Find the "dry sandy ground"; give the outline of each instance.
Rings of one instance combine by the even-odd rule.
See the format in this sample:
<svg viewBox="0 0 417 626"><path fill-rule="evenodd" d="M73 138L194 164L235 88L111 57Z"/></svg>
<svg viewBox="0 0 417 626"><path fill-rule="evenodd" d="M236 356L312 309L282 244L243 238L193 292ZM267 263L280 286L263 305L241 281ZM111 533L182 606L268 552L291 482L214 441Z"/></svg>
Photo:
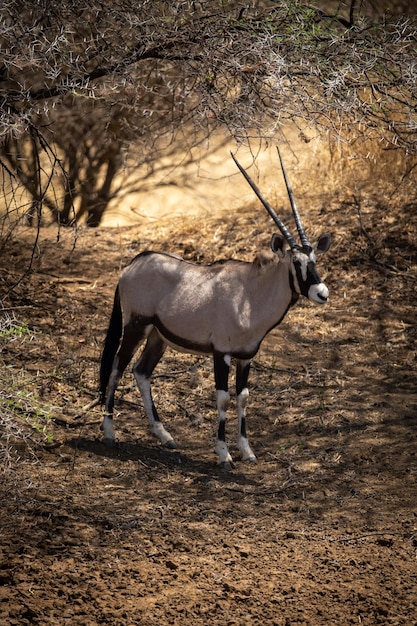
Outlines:
<svg viewBox="0 0 417 626"><path fill-rule="evenodd" d="M3 434L5 457L1 499L0 623L7 625L99 625L307 625L388 624L417 625L417 489L415 364L416 360L416 206L362 201L360 219L356 205L317 198L303 213L311 231L332 230L335 244L319 265L331 292L331 303L319 309L308 303L297 304L280 327L269 335L255 360L250 382L249 432L259 463L247 465L237 460L233 472L219 471L213 450L216 421L210 359L167 353L155 376L155 398L165 421L181 448L167 452L150 436L132 376L127 372L117 403L118 448L108 451L99 438L100 409L95 408L80 417L81 408L96 397L97 366L119 269L142 248L168 249L202 263L229 256L250 260L256 247L268 245L272 225L255 204L243 208L234 222L214 215L204 220L192 216L78 233L45 231L36 249L32 273L17 286L6 304L18 320L26 319L32 332L0 340L3 392L22 431L19 436L10 424ZM1 259L3 280L10 284L21 276L30 256L33 234L20 232L8 242ZM232 405L228 429L232 452L235 426ZM27 430L28 421L38 428Z"/></svg>

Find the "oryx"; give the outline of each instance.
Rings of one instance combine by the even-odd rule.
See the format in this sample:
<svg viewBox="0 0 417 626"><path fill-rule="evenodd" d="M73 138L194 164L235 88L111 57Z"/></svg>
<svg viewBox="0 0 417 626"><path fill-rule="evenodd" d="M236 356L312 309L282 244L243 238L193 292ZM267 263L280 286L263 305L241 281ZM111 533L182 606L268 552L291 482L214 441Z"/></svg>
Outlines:
<svg viewBox="0 0 417 626"><path fill-rule="evenodd" d="M328 288L321 280L316 268L316 253L328 251L331 241L331 234L323 234L312 246L307 239L279 151L281 166L301 244L297 242L246 172L232 155L238 167L276 224L281 234L272 234L270 254L258 255L253 262L231 260L205 265L198 265L166 252L143 251L122 272L116 289L113 309L102 355L100 373L100 394L106 408L102 425L105 440L110 443L115 440L112 417L115 391L124 371L140 344L146 340L145 346L133 369L152 432L166 448L177 448L172 435L164 428L154 404L151 391L151 374L168 346L180 351L201 354L211 354L213 358L216 395L219 422L215 449L220 464L226 467L233 466L226 442L225 429L226 411L229 404L228 378L232 359L236 360L236 385L238 424L237 444L244 461L257 461L248 441L246 430L247 384L251 361L267 333L277 326L302 294L318 305L328 301Z"/></svg>

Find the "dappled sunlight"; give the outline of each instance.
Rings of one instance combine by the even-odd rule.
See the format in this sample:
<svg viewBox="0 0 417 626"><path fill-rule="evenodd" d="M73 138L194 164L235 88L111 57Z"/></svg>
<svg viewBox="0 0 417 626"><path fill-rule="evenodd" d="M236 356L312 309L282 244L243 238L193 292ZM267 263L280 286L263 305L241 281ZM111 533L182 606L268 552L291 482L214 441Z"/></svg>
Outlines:
<svg viewBox="0 0 417 626"><path fill-rule="evenodd" d="M2 338L2 367L7 367L8 379L27 389L27 401L19 423L27 439L8 429L9 458L1 518L5 566L0 575L8 590L7 616L19 624L32 615L53 626L66 618L81 626L88 611L93 623L125 624L127 614L138 615L138 623L221 624L227 611L231 623L276 621L277 607L293 622L346 625L346 614L375 623L406 623L416 609L415 590L416 397L415 382L416 212L381 195L376 204L368 197L361 205L310 192L287 151L284 156L308 234L333 231L333 247L318 259L318 267L330 290L330 302L321 308L302 300L266 338L254 360L249 382L248 430L259 463L248 465L237 459L234 376L227 431L236 466L230 473L217 467L214 451L216 412L211 358L167 352L154 374L154 396L164 421L180 447L175 451L165 450L150 434L133 376L127 370L116 399L118 444L110 450L100 438L101 409L82 410L97 396L97 368L119 270L144 248L164 249L201 263L229 257L250 260L258 248L268 248L274 225L237 172L227 184L238 185L242 195L234 211L161 215L139 216L137 224L94 229L62 230L58 239L54 226L41 231L30 278L21 281L9 298L17 316L29 320L30 337ZM7 242L7 281L17 284L30 259L33 234L28 228ZM260 182L287 222L292 222L273 148L262 158L278 176ZM250 156L239 151L239 159L246 167Z"/></svg>

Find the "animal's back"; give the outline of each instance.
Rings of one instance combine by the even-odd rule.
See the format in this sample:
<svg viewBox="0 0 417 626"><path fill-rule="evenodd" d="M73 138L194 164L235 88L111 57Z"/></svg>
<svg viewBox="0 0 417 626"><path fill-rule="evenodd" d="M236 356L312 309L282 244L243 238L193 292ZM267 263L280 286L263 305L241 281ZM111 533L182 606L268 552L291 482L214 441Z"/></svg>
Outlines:
<svg viewBox="0 0 417 626"><path fill-rule="evenodd" d="M193 346L190 351L205 352L216 350L226 352L250 352L256 349L263 336L276 322L280 316L280 290L272 289L267 274L280 272L284 269L273 264L262 270L255 264L235 260L209 265L198 265L168 254L147 252L137 256L122 274L119 285L125 322L137 317L154 325L168 342L183 348ZM265 315L265 306L268 301L269 313Z"/></svg>
<svg viewBox="0 0 417 626"><path fill-rule="evenodd" d="M198 265L171 254L156 252L146 252L139 255L123 271L119 281L120 295L126 312L126 307L130 305L135 311L147 316L152 316L162 307L169 308L171 313L189 310L195 312L206 307L215 299L226 300L230 295L232 289L239 289L239 285L246 281L245 275L252 264L236 261L230 261L208 265Z"/></svg>

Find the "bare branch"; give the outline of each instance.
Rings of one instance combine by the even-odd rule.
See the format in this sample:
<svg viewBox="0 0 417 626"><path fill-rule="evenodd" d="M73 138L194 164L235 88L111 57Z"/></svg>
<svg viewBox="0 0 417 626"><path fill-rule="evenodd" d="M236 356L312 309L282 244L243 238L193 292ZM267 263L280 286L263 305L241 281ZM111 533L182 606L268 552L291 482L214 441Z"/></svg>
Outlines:
<svg viewBox="0 0 417 626"><path fill-rule="evenodd" d="M298 0L256 3L243 9L240 1L195 3L186 1L130 3L125 0L74 3L67 0L52 5L47 0L6 0L0 9L0 165L5 163L4 174L19 180L33 200L45 206L51 218L71 224L75 217L86 216L90 223L97 225L117 189L114 181L120 169L132 161L133 152L141 156L133 164L149 168L164 150L175 150L177 137L183 137L185 127L194 144L220 126L240 142L248 139L249 128L253 136L274 138L287 120L295 123L302 129L313 127L343 143L372 138L410 153L417 153L417 63L415 59L417 24L412 15L369 20L369 0L341 4L337 13L331 15L326 4L317 8ZM34 173L37 153L39 171ZM19 159L12 155L18 148Z"/></svg>

